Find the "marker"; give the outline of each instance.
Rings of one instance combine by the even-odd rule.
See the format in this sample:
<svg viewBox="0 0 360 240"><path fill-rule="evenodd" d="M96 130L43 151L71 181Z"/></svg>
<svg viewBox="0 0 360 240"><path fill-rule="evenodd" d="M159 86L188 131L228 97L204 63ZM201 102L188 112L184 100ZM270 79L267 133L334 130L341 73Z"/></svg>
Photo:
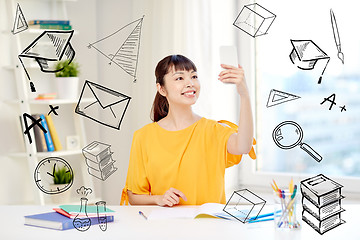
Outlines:
<svg viewBox="0 0 360 240"><path fill-rule="evenodd" d="M147 219L147 218L142 211L139 211L139 214L145 218L146 221Z"/></svg>

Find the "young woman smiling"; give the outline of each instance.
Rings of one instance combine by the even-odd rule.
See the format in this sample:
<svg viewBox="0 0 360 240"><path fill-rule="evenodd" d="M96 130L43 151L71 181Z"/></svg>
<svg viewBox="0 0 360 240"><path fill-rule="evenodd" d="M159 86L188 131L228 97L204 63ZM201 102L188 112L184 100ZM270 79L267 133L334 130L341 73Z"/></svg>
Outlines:
<svg viewBox="0 0 360 240"><path fill-rule="evenodd" d="M236 67L227 65L221 65L224 70L219 75L219 80L224 83L231 83L235 85L241 101L238 126L229 122L225 126L213 120L207 119L196 114L192 110L192 105L196 103L200 93L200 84L198 79L196 67L192 61L181 55L172 55L166 57L159 62L155 70L157 91L152 109L152 118L153 122L138 130L134 133L130 156L126 185L122 193L121 204L129 202L133 205L143 205L150 204L162 206L173 206L179 204L199 205L208 202L225 203L224 178L226 168L239 163L243 154L249 154L252 158L256 157L252 147L253 141L253 124L249 93L247 87L243 70L240 66Z"/></svg>

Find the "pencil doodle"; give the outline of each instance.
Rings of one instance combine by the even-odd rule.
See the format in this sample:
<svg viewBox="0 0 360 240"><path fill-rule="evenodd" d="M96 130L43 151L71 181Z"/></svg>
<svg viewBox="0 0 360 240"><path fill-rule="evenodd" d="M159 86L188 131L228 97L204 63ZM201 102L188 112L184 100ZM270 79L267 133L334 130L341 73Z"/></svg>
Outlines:
<svg viewBox="0 0 360 240"><path fill-rule="evenodd" d="M329 110L331 110L334 104L335 105L336 105L335 98L336 98L336 94L334 93L329 96L325 98L324 99L320 104L321 105L322 105L326 102L330 102ZM345 105L341 106L338 107L341 109L341 112L346 111Z"/></svg>
<svg viewBox="0 0 360 240"><path fill-rule="evenodd" d="M41 191L47 194L58 194L66 191L72 186L74 177L73 171L69 163L62 158L58 157L49 157L40 161L35 169L34 174L34 179L37 186ZM55 184L60 180L56 174L57 170L55 169L60 169L63 174L63 179L64 184Z"/></svg>
<svg viewBox="0 0 360 240"><path fill-rule="evenodd" d="M321 84L322 78L328 64L330 60L330 57L322 50L311 40L290 40L293 47L293 48L289 56L290 58L292 63L296 65L299 69L306 70L310 70L314 69L315 66L319 59L320 60L326 60L326 62L325 66L324 66L318 81L318 84Z"/></svg>
<svg viewBox="0 0 360 240"><path fill-rule="evenodd" d="M260 5L256 3L253 4L245 5L240 12L234 22L233 25L240 29L251 36L254 37L260 36L266 34L276 17L276 15L271 12Z"/></svg>
<svg viewBox="0 0 360 240"><path fill-rule="evenodd" d="M76 190L76 193L80 195L87 196L92 193L92 189L90 188L86 188L85 186L81 186L80 188Z"/></svg>
<svg viewBox="0 0 360 240"><path fill-rule="evenodd" d="M300 145L300 148L306 152L319 163L322 159L322 156L321 156L307 144L306 143L302 143L303 135L303 131L299 124L293 121L285 121L276 126L274 130L273 129L272 137L276 145L281 148L287 150L295 147L299 145Z"/></svg>
<svg viewBox="0 0 360 240"><path fill-rule="evenodd" d="M105 180L118 169L114 166L114 161L112 158L113 151L112 153L110 149L111 145L102 143L100 142L94 141L88 145L81 150L85 158L85 161L88 167L88 173L93 176L103 181Z"/></svg>
<svg viewBox="0 0 360 240"><path fill-rule="evenodd" d="M234 191L232 195L225 206L223 210L225 212L243 223L250 221L256 220L259 214L266 203L266 201L254 193L247 189L241 189L243 190Z"/></svg>
<svg viewBox="0 0 360 240"><path fill-rule="evenodd" d="M86 80L83 87L78 103L75 109L75 113L76 113L93 120L99 123L112 128L119 129L130 101L131 97L125 95L116 91L110 89L98 84ZM88 101L84 101L84 98L93 99L89 105Z"/></svg>
<svg viewBox="0 0 360 240"><path fill-rule="evenodd" d="M15 35L15 34L19 33L28 29L28 25L21 8L18 2L17 5L17 6L15 18L13 27L11 32Z"/></svg>
<svg viewBox="0 0 360 240"><path fill-rule="evenodd" d="M302 218L304 221L321 235L339 226L346 222L341 219L341 214L344 210L341 206L341 200L345 197L340 193L343 186L322 174L301 181L302 203L303 207L302 214Z"/></svg>
<svg viewBox="0 0 360 240"><path fill-rule="evenodd" d="M124 26L113 33L99 40L89 44L88 49L93 48L101 54L110 60L109 64L113 63L118 66L128 74L133 77L135 83L136 81L136 73L137 69L141 35L141 31L144 15L143 17L132 22ZM114 46L118 46L119 43L123 43L120 47L114 50Z"/></svg>
<svg viewBox="0 0 360 240"><path fill-rule="evenodd" d="M272 89L269 94L269 95L266 107L271 107L280 104L300 98L300 97L289 93L283 92L278 90Z"/></svg>
<svg viewBox="0 0 360 240"><path fill-rule="evenodd" d="M36 126L40 128L43 132L43 133L47 133L47 130L43 127L41 123L42 119L40 118L36 119L32 116L26 113L23 113L23 120L25 127L25 129L24 134L28 136L29 143L31 144L32 142L31 134L30 133L30 129L34 128ZM27 119L30 119L32 122L32 124L28 125Z"/></svg>
<svg viewBox="0 0 360 240"><path fill-rule="evenodd" d="M88 199L84 197L82 197L81 200L81 204L79 212L76 216L73 221L73 226L79 231L84 232L88 230L91 226L91 220L88 216L87 209L87 205Z"/></svg>
<svg viewBox="0 0 360 240"><path fill-rule="evenodd" d="M104 201L99 201L95 203L95 204L97 208L97 215L98 219L99 227L102 231L106 231L107 229L107 223L106 206L106 202Z"/></svg>
<svg viewBox="0 0 360 240"><path fill-rule="evenodd" d="M59 107L59 106L52 107L54 106L50 105L49 104L50 109L49 113L46 115L50 115L52 112L56 115L57 115L59 114L55 111L60 108Z"/></svg>
<svg viewBox="0 0 360 240"><path fill-rule="evenodd" d="M41 72L51 73L58 72L64 69L56 69L55 64L62 60L67 60L69 65L75 57L75 52L70 42L74 32L74 30L69 31L47 30L40 35L28 46L24 49L18 57L25 71L27 77L30 81L31 91L34 92L36 91L34 86L29 74L26 68L24 63L25 59L30 60L35 59L40 68ZM30 64L31 62L27 63Z"/></svg>
<svg viewBox="0 0 360 240"><path fill-rule="evenodd" d="M338 53L337 55L338 57L344 65L344 55L341 49L340 35L339 33L338 26L336 20L335 15L332 9L330 9L330 13L332 29L336 46Z"/></svg>

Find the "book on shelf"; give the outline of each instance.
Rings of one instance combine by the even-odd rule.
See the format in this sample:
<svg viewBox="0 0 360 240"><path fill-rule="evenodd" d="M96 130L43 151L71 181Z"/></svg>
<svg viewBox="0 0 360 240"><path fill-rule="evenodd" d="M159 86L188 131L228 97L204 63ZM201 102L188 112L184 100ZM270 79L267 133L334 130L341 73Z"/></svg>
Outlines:
<svg viewBox="0 0 360 240"><path fill-rule="evenodd" d="M45 132L43 133L45 137L47 148L48 152L51 152L55 150L54 146L50 133L45 117L43 114L40 114L40 118L42 119L41 123L45 130L46 130L46 134Z"/></svg>
<svg viewBox="0 0 360 240"><path fill-rule="evenodd" d="M34 135L37 152L47 152L47 146L45 136L43 131L36 125L35 124L34 131ZM35 119L39 119L40 117L40 115L38 114L34 114L31 116Z"/></svg>
<svg viewBox="0 0 360 240"><path fill-rule="evenodd" d="M74 219L67 217L57 212L47 212L49 213L44 213L25 216L25 225L52 229L61 230L73 229L74 228L74 224L73 223ZM91 225L94 225L99 224L99 218L97 217L90 217ZM114 220L114 216L109 215L107 216L106 217L106 221L109 222L113 222Z"/></svg>
<svg viewBox="0 0 360 240"><path fill-rule="evenodd" d="M44 100L55 99L57 95L56 93L41 93L43 94L38 94L38 96L34 99L39 100Z"/></svg>
<svg viewBox="0 0 360 240"><path fill-rule="evenodd" d="M61 30L72 30L72 26L71 25L67 25L51 24L38 24L36 25L29 25L29 28L32 29L44 29Z"/></svg>
<svg viewBox="0 0 360 240"><path fill-rule="evenodd" d="M31 20L27 22L29 23L27 24L32 25L44 24L59 25L70 25L70 21L68 20Z"/></svg>
<svg viewBox="0 0 360 240"><path fill-rule="evenodd" d="M46 115L45 117L48 127L48 128L50 132L51 139L52 139L55 151L59 151L62 150L62 146L60 141L55 127L52 119L51 115Z"/></svg>

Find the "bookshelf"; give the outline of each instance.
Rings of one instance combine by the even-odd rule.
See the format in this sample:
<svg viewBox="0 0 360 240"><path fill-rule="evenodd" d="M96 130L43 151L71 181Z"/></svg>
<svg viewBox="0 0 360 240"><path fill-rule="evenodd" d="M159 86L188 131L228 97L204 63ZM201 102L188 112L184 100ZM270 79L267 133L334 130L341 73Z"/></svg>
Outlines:
<svg viewBox="0 0 360 240"><path fill-rule="evenodd" d="M35 137L31 131L33 143L29 144L27 137L23 134L25 138L18 141L24 141L24 151L8 153L10 158L19 159L23 160L29 170L28 175L23 177L28 181L34 182L34 170L39 162L43 159L49 157L59 157L63 158L72 165L74 173L74 185L67 191L71 191L71 202L78 203L79 197L74 193L79 186L85 186L92 189L93 193L89 198L90 202L98 200L94 186L94 180L88 173L81 147L86 145L86 137L83 119L73 111L79 99L62 99L40 100L34 99L36 94L42 92L31 93L29 85L29 81L24 70L21 65L18 58L19 53L28 46L30 40L35 38L47 29L29 29L20 33L13 35L10 30L6 34L11 34L11 52L12 58L9 66L2 66L8 71L13 73L17 96L16 98L5 101L5 103L18 110L18 115L14 117L20 128L20 122L18 118L24 113L30 114L36 114L41 113L45 115L49 112L49 105L60 106L61 112L61 119L57 116L52 115L53 120L61 142L63 146L63 150L51 152L37 152L35 141ZM37 0L32 2L32 4L37 3L42 7L38 11L42 11L47 7L51 15L55 19L68 19L66 8L66 4L67 0L50 1L46 0ZM34 183L32 189L35 204L45 205L46 204L53 204L51 200L51 196L45 194L37 188L36 184ZM8 16L8 22L13 23L18 3L22 6L26 7L27 1L5 0ZM51 81L51 78L55 78L54 73L44 73L37 70L38 66L35 62L26 68L31 72L31 78L34 79L46 78ZM79 136L79 143L77 149L67 149L64 139L68 136ZM90 99L82 99L85 101L90 101Z"/></svg>

